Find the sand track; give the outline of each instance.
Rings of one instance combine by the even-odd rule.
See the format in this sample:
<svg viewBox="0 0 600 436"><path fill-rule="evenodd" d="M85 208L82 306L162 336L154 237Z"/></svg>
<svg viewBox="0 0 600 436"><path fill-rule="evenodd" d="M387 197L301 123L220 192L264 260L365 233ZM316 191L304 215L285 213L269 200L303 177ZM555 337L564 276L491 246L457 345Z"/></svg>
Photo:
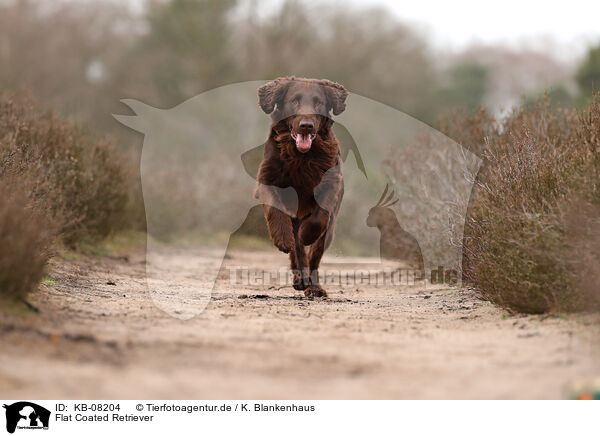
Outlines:
<svg viewBox="0 0 600 436"><path fill-rule="evenodd" d="M597 315L541 316L513 316L478 298L471 290L442 287L388 287L362 286L341 292L330 288L330 299L310 301L289 287L231 286L215 294L204 313L186 322L169 316L154 306L145 287L144 259L141 254L130 258L62 260L54 263L51 275L55 283L46 284L29 299L41 312L23 317L7 316L0 323L0 390L5 398L168 398L173 399L222 398L364 398L564 398L566 385L574 379L600 374L597 340L600 321ZM259 268L262 264L285 266L285 257L278 253L234 252L227 260ZM199 252L189 252L190 261L198 262Z"/></svg>

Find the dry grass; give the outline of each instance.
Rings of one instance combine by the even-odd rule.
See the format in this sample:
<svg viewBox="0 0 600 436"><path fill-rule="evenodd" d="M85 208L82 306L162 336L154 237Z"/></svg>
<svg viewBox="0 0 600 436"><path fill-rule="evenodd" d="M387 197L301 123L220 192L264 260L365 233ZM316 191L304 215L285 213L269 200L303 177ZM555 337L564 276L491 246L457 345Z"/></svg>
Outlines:
<svg viewBox="0 0 600 436"><path fill-rule="evenodd" d="M597 277L600 246L597 242L600 228L599 190L600 99L597 95L588 109L582 112L552 109L547 101L540 101L535 106L514 110L505 120L497 121L482 112L473 115L455 114L451 121L441 124L446 133L484 158L484 163L478 175L465 226L463 274L488 299L513 311L533 313L586 310L597 307Z"/></svg>

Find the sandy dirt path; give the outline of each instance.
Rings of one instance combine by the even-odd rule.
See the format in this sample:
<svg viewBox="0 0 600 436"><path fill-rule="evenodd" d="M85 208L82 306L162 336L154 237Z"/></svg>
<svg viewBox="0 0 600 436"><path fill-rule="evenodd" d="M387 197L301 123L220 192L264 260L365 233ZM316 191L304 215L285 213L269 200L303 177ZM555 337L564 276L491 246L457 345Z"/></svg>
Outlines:
<svg viewBox="0 0 600 436"><path fill-rule="evenodd" d="M597 315L541 316L514 316L480 299L471 290L442 287L387 287L363 286L343 291L330 288L329 300L306 300L289 286L281 289L237 284L215 294L204 313L188 321L174 319L154 306L145 287L144 258L142 254L125 259L81 258L77 260L55 262L51 276L55 282L47 283L29 299L41 312L24 317L5 316L0 325L0 391L5 398L156 398L175 399L274 398L297 399L336 398L384 399L440 398L564 398L569 381L600 375L600 355L597 344L600 321ZM285 266L285 256L274 252L264 253L234 252L229 261L258 268L265 264ZM205 255L210 262L210 253L189 252L190 263Z"/></svg>

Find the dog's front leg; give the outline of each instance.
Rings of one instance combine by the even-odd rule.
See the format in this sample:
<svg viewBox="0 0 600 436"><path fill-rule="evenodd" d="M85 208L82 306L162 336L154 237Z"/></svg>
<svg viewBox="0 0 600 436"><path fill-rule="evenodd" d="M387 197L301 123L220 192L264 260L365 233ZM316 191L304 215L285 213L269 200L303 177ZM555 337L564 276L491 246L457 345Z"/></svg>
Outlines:
<svg viewBox="0 0 600 436"><path fill-rule="evenodd" d="M306 246L311 245L320 238L327 229L330 217L330 213L327 211L317 206L313 211L310 216L306 217L302 222L299 229L299 237L301 244Z"/></svg>
<svg viewBox="0 0 600 436"><path fill-rule="evenodd" d="M320 208L332 214L339 203L341 201L340 194L343 190L342 164L341 159L338 158L338 164L334 167L331 168L324 173L320 182L314 189L314 197Z"/></svg>
<svg viewBox="0 0 600 436"><path fill-rule="evenodd" d="M263 205L265 216L270 237L276 247L281 251L288 254L294 247L294 239L291 218L278 209L267 205Z"/></svg>
<svg viewBox="0 0 600 436"><path fill-rule="evenodd" d="M295 190L292 187L282 188L272 185L266 185L258 182L255 192L255 197L263 204L264 214L267 224L269 235L275 246L284 253L289 253L294 247L294 238L291 217L296 215L298 204L298 197Z"/></svg>
<svg viewBox="0 0 600 436"><path fill-rule="evenodd" d="M292 274L293 272L293 287L297 290L305 290L310 284L310 279L306 254L305 248L298 234L300 226L300 220L296 219L292 219L293 230L294 234L295 246L290 255Z"/></svg>
<svg viewBox="0 0 600 436"><path fill-rule="evenodd" d="M302 222L299 233L301 240L304 245L311 245L320 238L327 229L330 221L330 216L335 210L340 201L340 194L343 189L343 180L341 170L341 160L338 159L338 164L324 173L320 182L314 189L314 197L318 206L312 211L311 215Z"/></svg>

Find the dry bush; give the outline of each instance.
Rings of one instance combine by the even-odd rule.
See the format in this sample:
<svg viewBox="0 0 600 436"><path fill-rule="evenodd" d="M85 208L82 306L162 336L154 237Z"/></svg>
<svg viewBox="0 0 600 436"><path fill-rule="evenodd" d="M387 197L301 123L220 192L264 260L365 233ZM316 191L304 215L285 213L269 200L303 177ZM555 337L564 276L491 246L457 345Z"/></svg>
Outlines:
<svg viewBox="0 0 600 436"><path fill-rule="evenodd" d="M0 297L9 297L14 298L23 297L38 284L42 278L49 255L49 249L52 239L52 231L42 214L33 207L24 189L16 186L15 181L4 178L0 186Z"/></svg>
<svg viewBox="0 0 600 436"><path fill-rule="evenodd" d="M58 236L69 246L74 246L81 242L97 240L123 227L130 216L127 182L131 173L125 157L109 142L92 137L73 124L37 107L29 98L21 94L0 96L0 295L21 298L41 280L53 244Z"/></svg>
<svg viewBox="0 0 600 436"><path fill-rule="evenodd" d="M480 151L485 163L479 173L467 216L463 249L463 274L486 298L511 310L530 313L585 310L596 307L598 302L591 277L598 268L600 245L592 243L597 240L600 196L598 191L600 112L600 99L598 95L589 108L581 113L563 110L553 110L546 99L533 106L515 110L504 120L497 122L482 113L464 117L462 124L479 127L462 130L455 127L461 123L445 123L453 129L447 132L456 140Z"/></svg>
<svg viewBox="0 0 600 436"><path fill-rule="evenodd" d="M0 178L10 174L29 186L31 199L37 208L47 216L49 222L53 223L64 242L72 247L84 239L99 239L123 227L128 216L128 166L125 157L109 142L89 135L72 123L60 118L50 111L41 110L28 97L19 94L0 97Z"/></svg>

